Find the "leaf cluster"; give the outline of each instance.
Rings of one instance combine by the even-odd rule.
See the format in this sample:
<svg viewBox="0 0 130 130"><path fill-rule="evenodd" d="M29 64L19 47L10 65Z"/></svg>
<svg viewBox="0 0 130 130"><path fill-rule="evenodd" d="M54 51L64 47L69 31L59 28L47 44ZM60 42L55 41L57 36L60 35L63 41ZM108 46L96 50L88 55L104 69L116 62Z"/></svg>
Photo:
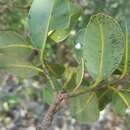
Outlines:
<svg viewBox="0 0 130 130"><path fill-rule="evenodd" d="M129 81L127 82L129 75L129 66L130 56L129 52L130 24L129 19L121 22L110 16L103 13L93 14L87 23L87 21L83 23L85 8L72 1L66 0L34 0L29 11L27 21L28 21L27 28L29 35L30 36L26 39L14 32L8 31L0 31L0 69L12 74L22 77L31 77L36 75L41 76L47 80L43 93L45 101L49 104L53 101L54 96L61 91L66 91L70 96L70 111L73 116L82 123L95 121L98 117L99 111L103 109L106 104L110 102L112 103L116 112L124 116L126 109L129 109L129 101L130 97L129 92Z"/></svg>

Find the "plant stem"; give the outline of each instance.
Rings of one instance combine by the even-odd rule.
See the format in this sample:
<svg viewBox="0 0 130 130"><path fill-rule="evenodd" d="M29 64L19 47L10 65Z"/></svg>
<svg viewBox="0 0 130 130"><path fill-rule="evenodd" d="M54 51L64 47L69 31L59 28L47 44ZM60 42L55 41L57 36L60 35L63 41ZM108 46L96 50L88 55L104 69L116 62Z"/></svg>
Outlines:
<svg viewBox="0 0 130 130"><path fill-rule="evenodd" d="M63 100L67 99L69 97L68 93L64 92L60 92L57 96L53 104L51 105L50 106L43 120L37 128L37 130L48 130L52 123L52 121L56 112L60 109L60 106Z"/></svg>
<svg viewBox="0 0 130 130"><path fill-rule="evenodd" d="M75 97L81 95L91 92L95 91L93 92L99 91L103 89L109 88L108 87L108 85L103 85L103 84L95 88L91 88L91 87L80 89L77 93L73 93L73 92L69 94L66 92L61 92L57 95L55 100L52 105L51 104L43 120L39 126L38 125L37 130L49 130L47 129L51 126L53 118L54 118L54 116L56 113L60 108L61 104L63 100L67 100L67 99ZM114 86L113 88L111 83L109 87L112 89L112 88L115 89ZM120 79L119 81L122 81L123 79L122 80ZM114 82L113 84L115 84Z"/></svg>

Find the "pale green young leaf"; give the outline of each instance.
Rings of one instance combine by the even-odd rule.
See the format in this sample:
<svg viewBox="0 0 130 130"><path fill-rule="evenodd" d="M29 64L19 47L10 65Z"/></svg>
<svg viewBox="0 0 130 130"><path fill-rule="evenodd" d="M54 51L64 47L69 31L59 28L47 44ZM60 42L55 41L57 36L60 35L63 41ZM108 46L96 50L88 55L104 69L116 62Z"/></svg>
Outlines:
<svg viewBox="0 0 130 130"><path fill-rule="evenodd" d="M52 39L56 42L58 43L66 39L69 35L69 29L59 29L55 31L50 35L51 39Z"/></svg>

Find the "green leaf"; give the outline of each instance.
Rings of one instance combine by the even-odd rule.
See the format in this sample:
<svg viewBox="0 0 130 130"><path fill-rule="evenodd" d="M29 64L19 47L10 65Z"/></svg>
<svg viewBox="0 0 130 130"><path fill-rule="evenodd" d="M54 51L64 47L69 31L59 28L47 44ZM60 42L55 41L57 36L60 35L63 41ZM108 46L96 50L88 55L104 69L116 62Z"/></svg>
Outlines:
<svg viewBox="0 0 130 130"><path fill-rule="evenodd" d="M73 91L73 93L78 90L81 85L84 75L84 61L81 57L79 65L75 68L66 68L66 70L64 74L66 77L66 81L64 85L64 89L69 92Z"/></svg>
<svg viewBox="0 0 130 130"><path fill-rule="evenodd" d="M65 84L64 85L64 90L66 90L68 92L72 92L73 90L76 86L76 73L74 72L70 72L70 75L68 75L68 79L67 77Z"/></svg>
<svg viewBox="0 0 130 130"><path fill-rule="evenodd" d="M76 59L80 62L80 60L83 56L83 48L84 38L85 32L85 28L81 29L80 29L76 35L75 38L75 47L74 51Z"/></svg>
<svg viewBox="0 0 130 130"><path fill-rule="evenodd" d="M78 87L81 83L83 79L84 73L84 61L85 60L81 59L80 63L76 71L77 72L76 79L76 83Z"/></svg>
<svg viewBox="0 0 130 130"><path fill-rule="evenodd" d="M46 85L43 89L42 96L43 94L43 101L49 105L53 102L54 98L53 91L50 85Z"/></svg>
<svg viewBox="0 0 130 130"><path fill-rule="evenodd" d="M7 55L11 54L13 56L20 56L27 57L31 54L33 47L30 45L20 37L17 33L9 31L3 31L5 32L0 32L0 54L4 54Z"/></svg>
<svg viewBox="0 0 130 130"><path fill-rule="evenodd" d="M57 78L61 78L62 75L63 77L64 69L65 69L64 66L60 65L62 64L52 63L47 63L47 67L50 74L51 75Z"/></svg>
<svg viewBox="0 0 130 130"><path fill-rule="evenodd" d="M54 31L50 37L52 38L50 39L52 39L56 42L58 43L66 39L69 35L69 30L67 29L59 29L55 31L55 33Z"/></svg>
<svg viewBox="0 0 130 130"><path fill-rule="evenodd" d="M62 83L60 82L61 81L56 78L57 77L51 76L51 79L55 88L55 91L59 93L62 89L63 87Z"/></svg>
<svg viewBox="0 0 130 130"><path fill-rule="evenodd" d="M30 77L36 74L40 71L41 73L42 71L42 70L32 65L32 64L29 60L29 58L33 50L32 46L31 46L28 44L15 33L13 32L0 32L0 63L0 69L1 69L8 72L9 73L14 74L18 76L24 77Z"/></svg>
<svg viewBox="0 0 130 130"><path fill-rule="evenodd" d="M129 38L130 31L129 33L130 29L130 22L129 25L127 21L122 21L121 24L121 26L125 36L125 42L124 40L125 44L125 51L124 56L122 62L122 64L120 66L122 70L122 75L120 77L121 80L126 74L128 74L129 69L130 71L130 65L129 64L130 60L129 62L130 58L130 54L129 52L130 48L129 43L130 36ZM128 29L129 26L129 31Z"/></svg>
<svg viewBox="0 0 130 130"><path fill-rule="evenodd" d="M83 10L80 5L79 5L75 3L70 3L71 13L70 27L74 27L77 23L78 22L78 18L79 18Z"/></svg>
<svg viewBox="0 0 130 130"><path fill-rule="evenodd" d="M70 99L70 111L72 116L78 120L76 121L78 121L83 124L95 122L98 119L99 115L98 103L97 98L95 93L91 93L91 94L80 95L76 97Z"/></svg>
<svg viewBox="0 0 130 130"><path fill-rule="evenodd" d="M30 37L32 41L33 46L37 48L43 48L41 47L45 46L46 41L47 37L47 35L49 27L51 17L53 9L54 4L54 0L33 0L33 2L29 13L28 20L28 28L30 33Z"/></svg>
<svg viewBox="0 0 130 130"><path fill-rule="evenodd" d="M65 80L64 81L64 85L63 89L67 91L67 92L71 92L76 86L76 71L75 73L76 69L72 67L66 67L65 69L64 76Z"/></svg>
<svg viewBox="0 0 130 130"><path fill-rule="evenodd" d="M48 31L51 30L56 29L60 29L67 28L69 26L70 16L69 14L70 10L69 1L67 0L34 0L31 7L28 18L28 28L30 33L30 37L32 41L34 47L39 48L40 48L44 49L47 37Z"/></svg>
<svg viewBox="0 0 130 130"><path fill-rule="evenodd" d="M127 113L125 113L127 108L130 108L130 94L129 93L130 91L127 91L123 90L125 91L120 91L114 88L113 89L114 93L112 95L112 105L116 112L120 115L124 115Z"/></svg>
<svg viewBox="0 0 130 130"><path fill-rule="evenodd" d="M129 70L130 72L130 19L127 19L123 25L125 27L122 27L126 29L124 29L125 39L126 46L125 51L125 62L122 64L125 66L124 69L124 74L126 74ZM124 60L124 59L123 58L123 60Z"/></svg>
<svg viewBox="0 0 130 130"><path fill-rule="evenodd" d="M59 0L53 0L55 1L53 10L52 17L50 22L50 26L49 28L50 30L59 29L64 29L69 27L70 21L70 4L69 0L61 0L63 1Z"/></svg>
<svg viewBox="0 0 130 130"><path fill-rule="evenodd" d="M115 69L117 69L122 59L123 54L124 50L124 35L117 21L115 21L112 17L102 14L99 14L92 16L87 26L87 28L85 34L83 48L83 55L88 71L93 78L97 80L96 81L97 83L104 79L109 77Z"/></svg>
<svg viewBox="0 0 130 130"><path fill-rule="evenodd" d="M76 85L73 91L73 92L79 89L82 83L84 75L84 61L85 60L81 59L80 63L77 68L76 71Z"/></svg>
<svg viewBox="0 0 130 130"><path fill-rule="evenodd" d="M98 98L99 106L100 111L104 110L104 109L112 100L112 96L111 96L113 92L112 90L104 88L105 89L101 89L101 90L96 92Z"/></svg>
<svg viewBox="0 0 130 130"><path fill-rule="evenodd" d="M42 70L34 66L30 63L24 59L20 57L16 57L4 55L3 54L1 55L0 53L0 60L1 64L0 65L0 69L5 70L5 72L7 72L15 75L18 76L26 78L27 77L31 77L35 75L39 72L42 72Z"/></svg>

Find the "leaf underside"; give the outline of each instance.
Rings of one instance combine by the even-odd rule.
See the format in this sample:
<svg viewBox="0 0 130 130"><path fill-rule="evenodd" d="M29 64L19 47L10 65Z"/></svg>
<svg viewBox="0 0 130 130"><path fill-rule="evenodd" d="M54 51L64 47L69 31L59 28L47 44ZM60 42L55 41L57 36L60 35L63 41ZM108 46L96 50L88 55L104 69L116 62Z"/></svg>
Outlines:
<svg viewBox="0 0 130 130"><path fill-rule="evenodd" d="M88 22L87 28L85 34L84 42L83 47L83 55L85 62L85 63L90 74L94 79L99 79L101 80L109 77L115 69L117 69L122 59L122 57L124 50L124 35L121 29L119 24L111 17L103 14L99 14L92 16L89 23Z"/></svg>

